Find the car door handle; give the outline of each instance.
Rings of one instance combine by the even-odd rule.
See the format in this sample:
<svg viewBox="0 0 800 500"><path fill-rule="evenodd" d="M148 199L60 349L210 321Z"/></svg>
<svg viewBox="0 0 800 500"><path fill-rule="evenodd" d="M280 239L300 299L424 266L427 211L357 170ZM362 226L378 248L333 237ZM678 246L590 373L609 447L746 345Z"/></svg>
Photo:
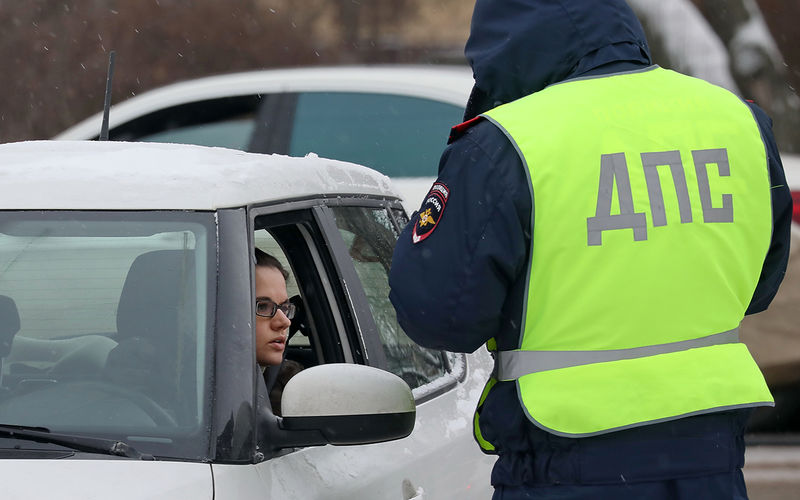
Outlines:
<svg viewBox="0 0 800 500"><path fill-rule="evenodd" d="M402 485L403 500L425 500L424 489L420 487L415 487L411 481L407 479L404 479Z"/></svg>

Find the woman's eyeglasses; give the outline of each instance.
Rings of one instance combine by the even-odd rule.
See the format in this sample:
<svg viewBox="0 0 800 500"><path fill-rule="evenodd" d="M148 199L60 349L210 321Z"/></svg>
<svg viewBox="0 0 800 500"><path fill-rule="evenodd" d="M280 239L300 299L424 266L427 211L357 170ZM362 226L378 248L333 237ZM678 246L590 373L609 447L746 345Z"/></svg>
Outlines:
<svg viewBox="0 0 800 500"><path fill-rule="evenodd" d="M267 299L256 300L256 315L269 318L274 317L278 310L282 311L287 318L291 320L294 316L296 311L296 306L288 300L280 305L271 300Z"/></svg>

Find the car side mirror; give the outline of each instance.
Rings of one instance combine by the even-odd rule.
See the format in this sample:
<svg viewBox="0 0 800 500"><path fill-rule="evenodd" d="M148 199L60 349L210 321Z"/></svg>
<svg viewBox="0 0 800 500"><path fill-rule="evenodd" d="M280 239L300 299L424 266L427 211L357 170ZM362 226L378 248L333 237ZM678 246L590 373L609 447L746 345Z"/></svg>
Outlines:
<svg viewBox="0 0 800 500"><path fill-rule="evenodd" d="M296 375L289 381L284 389L281 401L283 417L279 421L279 428L283 430L278 447L282 448L323 444L344 445L367 444L399 439L408 436L414 428L416 408L410 388L402 379L388 372L372 367L343 363L320 365L306 369Z"/></svg>

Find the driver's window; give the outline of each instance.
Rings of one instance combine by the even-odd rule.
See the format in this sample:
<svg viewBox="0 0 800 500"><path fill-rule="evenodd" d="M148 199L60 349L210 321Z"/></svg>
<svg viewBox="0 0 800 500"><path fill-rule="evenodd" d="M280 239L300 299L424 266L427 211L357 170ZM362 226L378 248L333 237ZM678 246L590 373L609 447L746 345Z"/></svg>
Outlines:
<svg viewBox="0 0 800 500"><path fill-rule="evenodd" d="M398 235L389 212L382 208L344 207L333 207L333 211L337 226L346 245L365 292L378 329L389 371L401 377L413 388L424 385L446 374L447 370L443 352L422 347L413 342L405 333L397 323L395 311L388 298L389 293L388 276L394 246Z"/></svg>
<svg viewBox="0 0 800 500"><path fill-rule="evenodd" d="M312 347L305 321L305 309L301 296L296 274L293 272L290 261L278 242L266 229L255 230L254 281L255 303L256 307L255 328L257 362L261 367L273 411L277 415L281 414L280 404L283 388L293 376L309 366L317 364L317 357Z"/></svg>
<svg viewBox="0 0 800 500"><path fill-rule="evenodd" d="M285 253L276 239L265 229L255 230L255 247L276 258L281 264L283 268L289 275L286 281L286 286L288 297L292 298L300 308L301 307L300 290L297 277L292 269L291 264ZM307 331L302 331L298 322L302 319L300 315L303 311L298 310L298 316L294 319L290 338L288 340L288 352L298 353L298 348L310 348L310 339Z"/></svg>

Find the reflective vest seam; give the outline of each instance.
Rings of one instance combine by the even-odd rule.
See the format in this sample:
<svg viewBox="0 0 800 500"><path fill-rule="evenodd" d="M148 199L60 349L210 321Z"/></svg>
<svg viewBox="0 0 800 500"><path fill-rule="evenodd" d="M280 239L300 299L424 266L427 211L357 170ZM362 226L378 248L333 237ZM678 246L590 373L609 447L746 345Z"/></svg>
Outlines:
<svg viewBox="0 0 800 500"><path fill-rule="evenodd" d="M482 113L483 118L494 124L507 138L516 151L521 162L527 179L531 203L531 209L529 231L532 246L532 240L534 231L536 211L535 197L535 189L532 181L530 168L526 158L515 139L508 130L493 117ZM523 312L516 345L521 347L526 329L526 316ZM529 248L529 256L526 263L525 276L530 277L532 270L533 263L532 254L532 248ZM531 279L527 279L525 285L525 289L523 297L523 306L528 303L531 283Z"/></svg>
<svg viewBox="0 0 800 500"><path fill-rule="evenodd" d="M739 342L739 328L731 330L699 338L663 344L645 346L626 349L579 351L549 351L527 350L497 351L495 359L496 376L500 381L514 380L528 374L589 364L625 360L683 351L691 349Z"/></svg>
<svg viewBox="0 0 800 500"><path fill-rule="evenodd" d="M648 72L657 69L662 69L657 63L644 68L610 73L591 75L571 78L554 83L547 86L544 88L549 88L555 86L578 81L594 80L595 79L605 78L622 75L628 75Z"/></svg>
<svg viewBox="0 0 800 500"><path fill-rule="evenodd" d="M772 177L770 170L769 159L770 155L767 146L768 141L764 138L764 133L761 127L754 111L750 106L745 103L753 119L757 126L763 147L766 161L764 166L767 171L769 182L770 180L770 187L772 188ZM775 229L774 224L774 204L770 203L771 224L770 227L770 241L772 241ZM770 199L772 203L773 198L774 198L772 189L770 189ZM765 254L765 258L769 251L769 246Z"/></svg>

